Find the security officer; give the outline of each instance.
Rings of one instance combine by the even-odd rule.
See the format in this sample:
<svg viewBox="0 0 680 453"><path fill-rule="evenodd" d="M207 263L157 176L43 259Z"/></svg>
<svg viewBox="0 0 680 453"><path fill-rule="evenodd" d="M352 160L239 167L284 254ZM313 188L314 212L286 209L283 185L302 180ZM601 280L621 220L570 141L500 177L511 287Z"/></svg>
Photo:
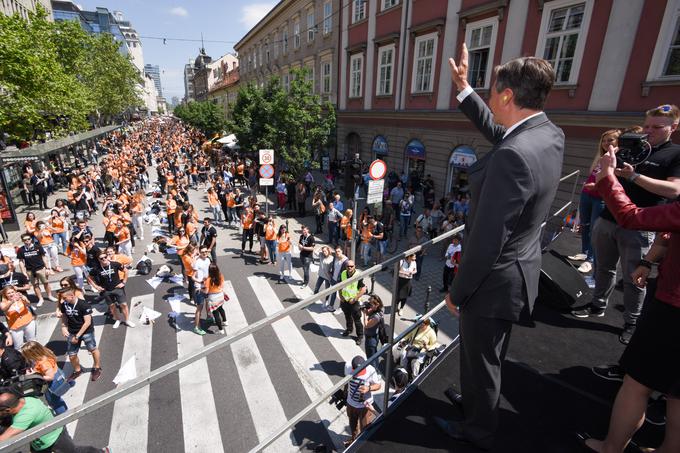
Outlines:
<svg viewBox="0 0 680 453"><path fill-rule="evenodd" d="M362 279L358 279L340 290L339 294L341 302L340 307L345 316L346 324L346 330L341 333L345 337L349 336L353 331L352 322L356 328L357 336L355 341L357 345L361 344L363 337L363 327L361 319L361 312L359 299L366 293L366 288ZM341 273L340 280L342 282L352 277L356 273L355 262L350 259L346 265L346 269Z"/></svg>

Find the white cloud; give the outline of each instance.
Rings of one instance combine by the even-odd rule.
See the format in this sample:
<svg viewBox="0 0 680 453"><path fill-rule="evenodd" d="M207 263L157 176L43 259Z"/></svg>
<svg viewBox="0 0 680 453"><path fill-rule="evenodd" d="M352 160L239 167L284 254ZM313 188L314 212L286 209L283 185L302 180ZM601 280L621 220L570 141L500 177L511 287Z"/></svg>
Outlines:
<svg viewBox="0 0 680 453"><path fill-rule="evenodd" d="M242 9L242 16L240 20L241 24L246 28L249 29L256 25L270 10L274 7L275 3L257 3L244 6Z"/></svg>
<svg viewBox="0 0 680 453"><path fill-rule="evenodd" d="M180 6L178 6L170 9L170 14L177 16L183 17L188 16L188 11L184 8Z"/></svg>

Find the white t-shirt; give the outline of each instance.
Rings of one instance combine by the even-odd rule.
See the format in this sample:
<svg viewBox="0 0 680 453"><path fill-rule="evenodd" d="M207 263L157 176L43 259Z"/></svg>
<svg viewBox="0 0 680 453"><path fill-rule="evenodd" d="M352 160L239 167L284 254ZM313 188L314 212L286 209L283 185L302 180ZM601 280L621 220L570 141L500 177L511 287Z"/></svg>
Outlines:
<svg viewBox="0 0 680 453"><path fill-rule="evenodd" d="M361 374L354 377L348 382L347 404L355 408L362 408L373 403L372 391L362 394L358 390L360 386L365 385L369 386L375 384L380 384L382 381L380 377L373 366L369 364L361 373ZM346 374L351 376L352 372L351 365L346 366Z"/></svg>
<svg viewBox="0 0 680 453"><path fill-rule="evenodd" d="M445 265L450 268L454 268L455 264L453 263L452 259L457 252L461 252L461 244L455 245L452 242L448 247L445 256Z"/></svg>
<svg viewBox="0 0 680 453"><path fill-rule="evenodd" d="M208 276L208 272L209 266L211 262L209 258L203 259L199 257L195 261L192 267L195 273L193 277L195 282L196 288L201 288L202 283Z"/></svg>

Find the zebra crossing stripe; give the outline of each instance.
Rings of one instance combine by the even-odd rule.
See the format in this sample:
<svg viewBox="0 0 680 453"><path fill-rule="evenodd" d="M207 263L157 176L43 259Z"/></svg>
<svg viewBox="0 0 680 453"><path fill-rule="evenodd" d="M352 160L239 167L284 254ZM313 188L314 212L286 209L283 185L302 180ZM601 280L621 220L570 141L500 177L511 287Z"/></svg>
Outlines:
<svg viewBox="0 0 680 453"><path fill-rule="evenodd" d="M333 383L321 366L318 360L291 318L287 317L272 324L273 329L284 349L297 374L303 381L303 386L310 399L315 400L325 391L332 387ZM278 297L265 277L259 276L250 276L248 280L263 309L268 316L284 309ZM330 422L343 415L344 420L342 423L343 429L347 422L344 412L337 411L333 406L323 404L317 407L317 412L321 420ZM344 439L339 432L329 430L329 434L336 448L340 448Z"/></svg>
<svg viewBox="0 0 680 453"><path fill-rule="evenodd" d="M259 440L266 438L274 430L285 423L287 419L273 383L268 373L258 347L253 336L249 335L231 345L233 356L255 430ZM223 287L230 300L224 305L229 325L229 332L236 332L248 326L247 322L232 284L229 280L225 282ZM272 452L299 451L290 442L291 437L289 432L280 437L264 451Z"/></svg>
<svg viewBox="0 0 680 453"><path fill-rule="evenodd" d="M219 421L214 399L207 359L203 358L179 369L180 393L184 442L184 451L193 452L224 451L221 437L216 434L220 432ZM190 307L184 311L178 319L178 325L181 330L177 332L178 359L204 347L203 338L192 332L194 325L194 309Z"/></svg>
<svg viewBox="0 0 680 453"><path fill-rule="evenodd" d="M111 436L109 440L109 447L114 451L136 451L140 452L147 451L148 436L149 400L149 387L145 386L128 396L115 402L111 425ZM137 377L150 372L153 328L139 322L135 329L127 329L121 362L121 366L129 360L132 356L136 356L136 365ZM144 306L154 309L154 294L133 297L130 302L131 318L137 324L138 315ZM134 309L136 302L142 303Z"/></svg>
<svg viewBox="0 0 680 453"><path fill-rule="evenodd" d="M88 386L91 382L89 374L84 374L76 380L76 385L62 397L70 409L79 406L83 403ZM104 313L93 307L92 312L92 321L94 325L95 341L99 346L104 328L105 322ZM91 369L93 365L93 359L91 354L82 345L78 355L80 362L81 370L85 371ZM67 356L63 370L67 377L72 373L73 369ZM76 420L67 425L68 431L73 438L77 427L78 420ZM109 366L105 361L107 358L101 358L103 366Z"/></svg>
<svg viewBox="0 0 680 453"><path fill-rule="evenodd" d="M52 336L57 326L61 324L60 319L54 316L43 316L36 319L36 329L37 327L36 341L40 343L41 345L45 345L50 342Z"/></svg>

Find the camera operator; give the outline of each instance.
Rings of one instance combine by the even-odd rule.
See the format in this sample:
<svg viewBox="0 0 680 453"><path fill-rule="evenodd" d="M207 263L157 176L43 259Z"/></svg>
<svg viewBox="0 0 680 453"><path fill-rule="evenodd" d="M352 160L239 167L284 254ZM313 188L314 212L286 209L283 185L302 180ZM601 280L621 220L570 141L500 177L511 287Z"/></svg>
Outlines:
<svg viewBox="0 0 680 453"><path fill-rule="evenodd" d="M634 167L626 163L615 172L626 193L637 206L648 207L664 203L665 199L676 199L680 194L680 146L671 142L671 136L677 128L680 121L680 109L674 105L662 105L646 112L643 128L648 137L647 141L651 147L651 154L646 161ZM630 276L635 270L640 259L648 251L652 241L652 234L624 228L618 224L610 211L606 207L592 229L592 240L597 263L595 273L595 287L590 305L572 311L573 315L579 318L604 316L609 296L614 289L617 263L620 259L624 276ZM645 289L638 287L628 278L624 278L623 286L624 298L624 328L618 340L627 345L634 332L642 307L645 296Z"/></svg>
<svg viewBox="0 0 680 453"><path fill-rule="evenodd" d="M416 377L419 373L427 352L436 348L437 344L436 333L432 327L430 318L426 318L419 327L409 334L393 347L393 354L394 360L399 362L401 367L410 370L412 377Z"/></svg>
<svg viewBox="0 0 680 453"><path fill-rule="evenodd" d="M378 330L383 319L383 305L382 301L378 295L371 295L366 303L362 305L364 331L365 339L365 349L367 358L369 358L377 352L379 340L378 335Z"/></svg>

